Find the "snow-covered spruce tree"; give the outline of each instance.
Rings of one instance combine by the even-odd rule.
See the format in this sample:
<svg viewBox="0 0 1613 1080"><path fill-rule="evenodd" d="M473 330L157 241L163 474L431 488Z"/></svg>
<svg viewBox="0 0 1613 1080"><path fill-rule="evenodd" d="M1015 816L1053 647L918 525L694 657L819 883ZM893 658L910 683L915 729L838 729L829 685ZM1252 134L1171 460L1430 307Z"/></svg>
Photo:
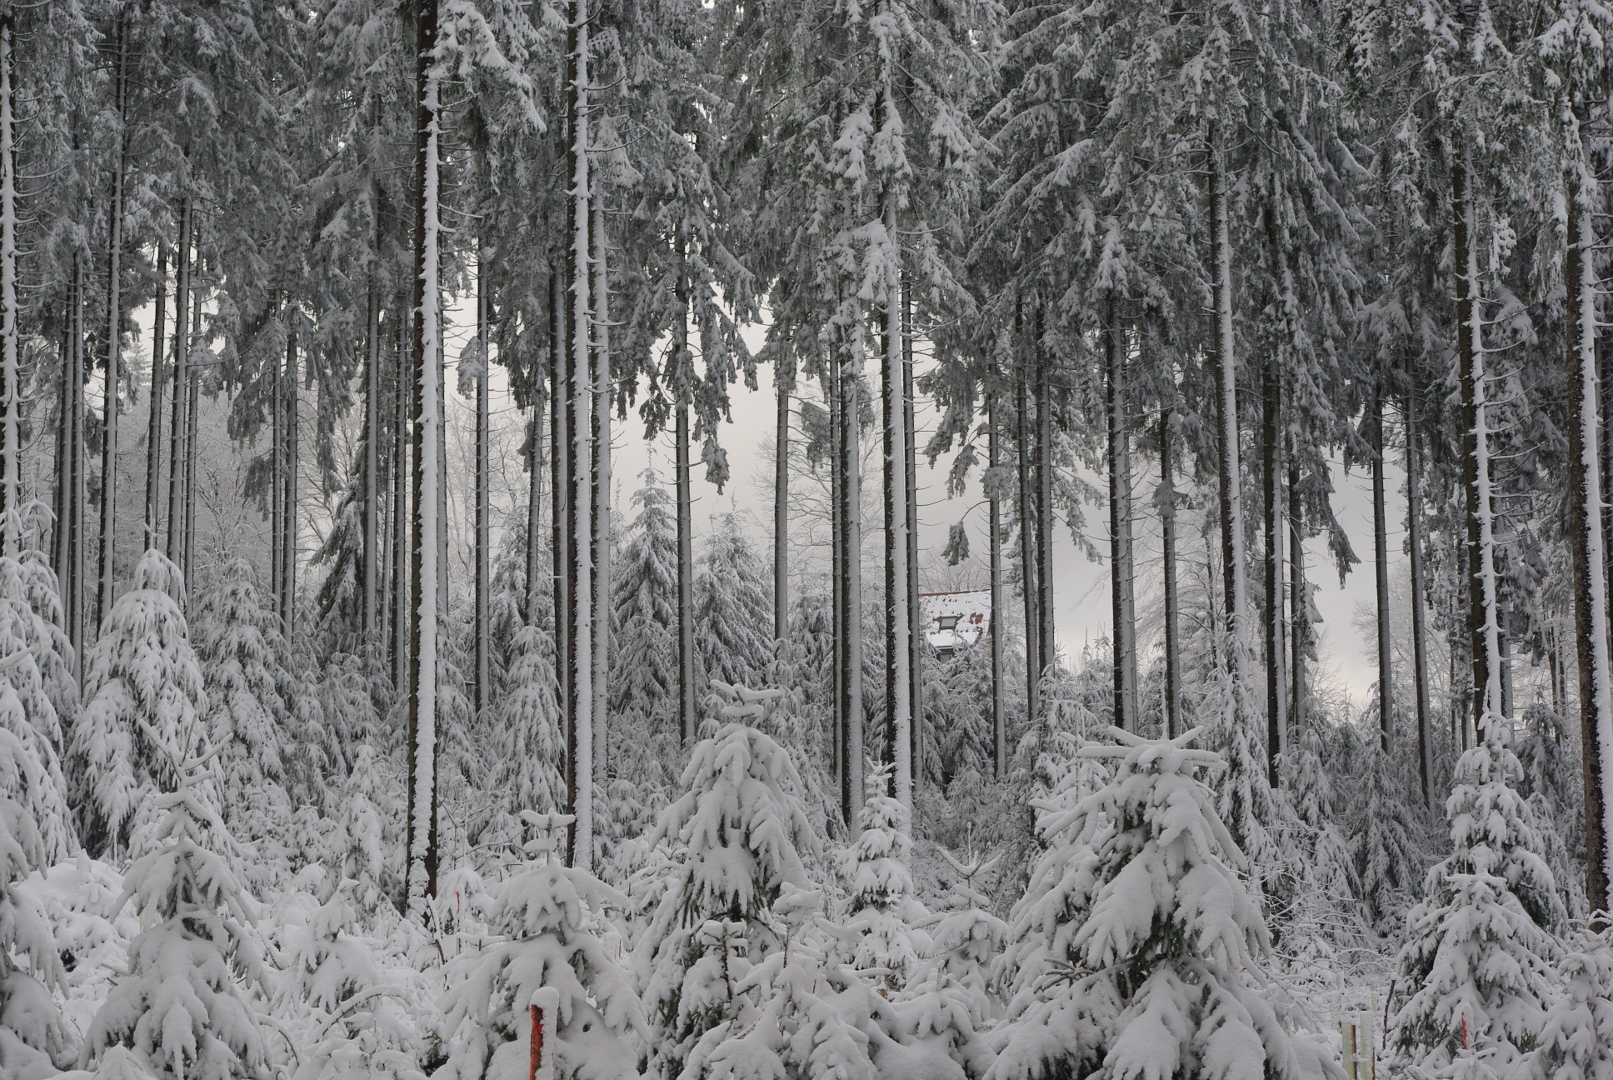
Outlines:
<svg viewBox="0 0 1613 1080"><path fill-rule="evenodd" d="M759 685L772 649L772 611L767 589L767 569L740 526L738 515L732 513L721 515L716 534L709 540L694 585L697 648L705 677L735 684Z"/></svg>
<svg viewBox="0 0 1613 1080"><path fill-rule="evenodd" d="M942 848L941 853L956 877L948 897L949 907L932 918L932 946L925 965L965 993L975 1025L983 1029L992 1013L988 981L992 969L1003 949L1008 931L1007 924L989 911L990 900L977 888L976 879L991 871L997 860L960 862Z"/></svg>
<svg viewBox="0 0 1613 1080"><path fill-rule="evenodd" d="M676 724L678 644L675 630L677 589L677 532L669 506L671 498L652 468L642 474L643 483L632 499L638 511L628 528L626 541L612 569L613 617L615 621L617 654L610 687L611 715L638 719L637 727L654 731L668 730Z"/></svg>
<svg viewBox="0 0 1613 1080"><path fill-rule="evenodd" d="M16 800L31 819L40 837L47 866L61 860L78 844L68 801L68 791L57 752L62 740L58 716L30 644L34 620L31 610L4 593L0 593L0 728L9 732L21 743L34 767L19 769L14 773L15 786L0 784L0 793Z"/></svg>
<svg viewBox="0 0 1613 1080"><path fill-rule="evenodd" d="M451 1036L449 1062L433 1075L441 1080L499 1080L527 1075L532 1025L529 1009L536 1004L543 1012L545 1055L555 1055L542 1066L557 1080L629 1080L638 1076L650 1033L629 973L611 955L600 935L607 909L624 910L628 900L585 870L565 866L558 852L570 815L522 812L536 836L524 845L528 861L499 887L488 912L489 930L502 939L454 964L449 973L450 987L443 1003Z"/></svg>
<svg viewBox="0 0 1613 1080"><path fill-rule="evenodd" d="M174 792L180 784L168 746L202 747L209 742L202 727L206 703L203 678L180 602L185 587L177 567L160 553L151 549L138 563L131 588L117 599L90 654L82 709L70 735L69 753L71 794L80 818L80 837L92 855L127 851L136 816L156 792Z"/></svg>
<svg viewBox="0 0 1613 1080"><path fill-rule="evenodd" d="M336 1076L349 1080L425 1080L418 1064L421 1049L410 1001L400 1000L400 988L389 984L368 942L359 931L359 919L351 903L354 882L328 876L320 867L309 867L307 885L326 897L298 896L309 908L301 922L287 929L281 953L283 972L276 993L277 1011L282 1018L301 1018L305 1041L299 1041L291 1080L326 1080Z"/></svg>
<svg viewBox="0 0 1613 1080"><path fill-rule="evenodd" d="M1558 968L1559 991L1547 1013L1538 1044L1530 1059L1529 1076L1535 1080L1610 1080L1613 1076L1613 931L1605 928L1599 931L1586 931L1571 945Z"/></svg>
<svg viewBox="0 0 1613 1080"><path fill-rule="evenodd" d="M1419 796L1417 787L1396 765L1396 761L1415 760L1415 755L1407 756L1398 739L1392 741L1389 753L1381 749L1374 737L1361 747L1366 772L1359 824L1355 829L1352 855L1359 892L1368 920L1380 928L1400 921L1409 905L1424 858L1417 845L1418 824L1409 801Z"/></svg>
<svg viewBox="0 0 1613 1080"><path fill-rule="evenodd" d="M1408 914L1407 939L1399 961L1404 982L1415 989L1394 1020L1395 1041L1427 1073L1449 1068L1470 1077L1517 1075L1524 1054L1535 1047L1552 994L1550 965L1561 949L1550 932L1565 919L1553 877L1540 855L1539 823L1513 786L1522 770L1506 742L1505 723L1494 713L1487 715L1482 742L1461 756L1454 789L1445 803L1453 851L1426 874L1424 899Z"/></svg>
<svg viewBox="0 0 1613 1080"><path fill-rule="evenodd" d="M67 1035L51 988L61 985L62 965L50 926L42 914L19 894L16 885L31 873L48 869L54 854L39 824L50 819L40 811L41 793L59 784L59 777L52 777L30 743L16 734L13 728L28 725L18 696L4 678L0 678L0 1073L8 1077L27 1078L55 1075L53 1061L67 1050ZM54 801L61 803L59 787Z"/></svg>
<svg viewBox="0 0 1613 1080"><path fill-rule="evenodd" d="M209 737L220 750L220 777L231 797L223 808L226 821L236 835L254 839L268 834L289 810L281 749L286 740L290 716L282 691L290 681L283 662L284 648L273 612L263 604L252 565L243 558L224 559L212 583L197 596L190 622L194 648L201 664L208 708L206 714Z"/></svg>
<svg viewBox="0 0 1613 1080"><path fill-rule="evenodd" d="M706 1032L730 1017L736 962L748 965L779 949L784 934L769 910L786 885L805 889L809 884L801 853L815 849L814 833L794 792L800 784L791 755L772 738L743 724L729 723L695 746L681 780L684 793L664 812L650 840L672 846L678 859L654 916L635 947L635 963L656 1035L652 1060L661 1077L677 1078L692 1050Z"/></svg>
<svg viewBox="0 0 1613 1080"><path fill-rule="evenodd" d="M489 824L493 836L514 844L521 834L519 815L528 810L552 811L564 803L565 785L556 764L561 760L560 714L554 678L553 640L537 626L525 625L515 631L502 694L495 704L498 720L491 731L493 758L487 771L489 790L500 797Z"/></svg>
<svg viewBox="0 0 1613 1080"><path fill-rule="evenodd" d="M1089 744L1076 751L1083 759L1114 760L1118 766L1113 781L1066 809L1049 814L1039 826L1050 844L1014 912L1002 968L1012 994L1005 1023L995 1037L1002 1051L988 1076L993 1080L1037 1080L1068 1076L1108 1080L1154 1077L1294 1078L1323 1074L1321 1049L1290 1035L1263 987L1257 988L1269 938L1258 903L1238 872L1246 862L1215 810L1213 796L1193 770L1223 767L1217 754L1189 746L1201 735L1197 728L1173 740L1150 741L1115 729L1116 746Z"/></svg>
<svg viewBox="0 0 1613 1080"><path fill-rule="evenodd" d="M70 727L79 706L79 688L75 671L74 650L63 628L64 618L55 575L42 553L30 549L15 557L0 557L0 595L13 605L14 627L32 655L46 696L54 713L55 731L50 730L50 723L25 697L24 705L37 729L53 741L59 757L63 750L62 731Z"/></svg>
<svg viewBox="0 0 1613 1080"><path fill-rule="evenodd" d="M870 770L865 782L866 798L858 820L860 831L849 847L839 853L839 872L847 897L845 928L849 933L847 961L858 971L869 973L885 989L897 994L905 988L934 944L923 927L930 915L915 895L911 868L912 842L908 832L907 813L899 801L887 795L891 781L889 764Z"/></svg>
<svg viewBox="0 0 1613 1080"><path fill-rule="evenodd" d="M135 859L125 877L124 902L137 904L143 929L130 944L127 969L116 981L86 1034L80 1064L104 1077L150 1077L166 1080L241 1080L270 1076L272 1063L264 1004L269 977L255 933L256 905L236 879L226 853L233 843L214 803L217 780L209 768L205 739L167 742L159 751L173 754L168 766L176 788L153 797L155 819L135 834Z"/></svg>

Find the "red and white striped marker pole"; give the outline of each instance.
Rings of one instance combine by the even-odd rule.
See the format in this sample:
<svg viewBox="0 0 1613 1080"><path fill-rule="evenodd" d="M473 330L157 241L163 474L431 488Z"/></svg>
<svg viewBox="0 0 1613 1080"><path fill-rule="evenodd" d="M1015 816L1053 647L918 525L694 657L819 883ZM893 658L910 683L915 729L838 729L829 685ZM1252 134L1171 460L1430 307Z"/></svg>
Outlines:
<svg viewBox="0 0 1613 1080"><path fill-rule="evenodd" d="M559 993L555 988L543 987L533 992L529 1008L531 1024L528 1080L554 1080L555 1074L553 1048L545 1052L546 1029L552 1027L558 1017Z"/></svg>

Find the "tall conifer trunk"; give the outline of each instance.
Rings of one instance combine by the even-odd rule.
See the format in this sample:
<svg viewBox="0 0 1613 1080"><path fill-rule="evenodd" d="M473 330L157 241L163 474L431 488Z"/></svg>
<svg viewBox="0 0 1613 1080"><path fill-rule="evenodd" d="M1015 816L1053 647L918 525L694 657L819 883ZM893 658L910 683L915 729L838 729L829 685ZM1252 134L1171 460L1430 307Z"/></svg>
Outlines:
<svg viewBox="0 0 1613 1080"><path fill-rule="evenodd" d="M363 459L363 556L360 569L360 592L361 626L366 649L375 647L379 625L379 587L381 563L380 522L380 487L381 388L380 296L378 283L372 269L366 304L365 407Z"/></svg>
<svg viewBox="0 0 1613 1080"><path fill-rule="evenodd" d="M1394 723L1393 702L1392 639L1389 600L1390 592L1387 535L1387 512L1384 467L1385 461L1385 444L1383 395L1381 391L1374 395L1370 422L1372 443L1371 479L1373 511L1374 549L1380 741L1382 749L1388 751Z"/></svg>
<svg viewBox="0 0 1613 1080"><path fill-rule="evenodd" d="M917 492L913 335L911 285L905 279L902 284L903 394L903 419L905 434L905 459L907 514L907 563L906 602L908 606L910 632L908 636L911 715L911 736L912 784L915 798L925 779L925 739L928 728L925 720L923 684L923 665L928 641L922 626L919 595L918 534L920 526Z"/></svg>
<svg viewBox="0 0 1613 1080"><path fill-rule="evenodd" d="M551 277L551 394L550 398L551 462L551 558L550 575L557 692L562 708L569 699L571 678L569 637L571 621L571 519L575 509L571 501L571 399L573 392L567 340L568 302L566 261L562 258L555 263ZM563 711L562 724L569 731L570 714Z"/></svg>
<svg viewBox="0 0 1613 1080"><path fill-rule="evenodd" d="M1273 354L1262 364L1262 437L1263 529L1266 549L1264 563L1265 582L1264 641L1266 660L1267 750L1268 783L1275 788L1280 782L1278 763L1287 731L1287 706L1286 639L1283 622L1284 599L1282 503L1281 421L1282 403L1280 374Z"/></svg>
<svg viewBox="0 0 1613 1080"><path fill-rule="evenodd" d="M1040 623L1036 605L1034 541L1035 535L1031 438L1030 367L1034 349L1024 334L1022 313L1016 305L1016 327L1021 361L1015 371L1015 429L1020 570L1024 621L1026 681L1026 722L1034 725L1039 715L1039 696L1041 672L1039 668L1040 648L1038 642Z"/></svg>
<svg viewBox="0 0 1613 1080"><path fill-rule="evenodd" d="M1217 426L1220 517L1228 650L1228 672L1232 677L1234 706L1241 722L1248 722L1245 712L1245 695L1249 686L1247 588L1244 570L1246 554L1236 379L1237 374L1232 315L1232 254L1230 234L1228 178L1212 126L1209 189L1213 281L1214 331L1212 354L1217 390Z"/></svg>
<svg viewBox="0 0 1613 1080"><path fill-rule="evenodd" d="M855 331L843 344L844 353L834 361L842 366L839 382L841 435L839 439L842 511L840 545L842 552L843 621L840 628L842 680L841 725L844 756L842 807L848 826L852 824L863 800L864 754L864 726L861 545L862 541L860 423L860 381L863 341Z"/></svg>
<svg viewBox="0 0 1613 1080"><path fill-rule="evenodd" d="M280 583L279 604L282 627L289 638L296 632L296 581L298 518L299 418L298 353L294 313L288 330L283 389L284 447L282 490L281 532L278 537L281 551L280 563L282 578Z"/></svg>
<svg viewBox="0 0 1613 1080"><path fill-rule="evenodd" d="M1309 604L1305 562L1302 502L1297 447L1291 445L1287 479L1290 562L1289 603L1290 607L1289 644L1290 699L1289 730L1296 735L1303 730L1306 723L1307 688L1306 653L1309 636Z"/></svg>
<svg viewBox="0 0 1613 1080"><path fill-rule="evenodd" d="M1159 423L1160 479L1157 500L1161 521L1164 605L1165 669L1164 708L1167 737L1173 738L1182 732L1179 621L1180 609L1176 547L1176 499L1174 484L1172 409L1162 411Z"/></svg>
<svg viewBox="0 0 1613 1080"><path fill-rule="evenodd" d="M988 467L993 480L988 491L990 532L989 549L991 622L990 621L992 688L992 715L994 774L999 781L1006 779L1009 765L1004 654L1005 637L1001 628L1006 615L1004 586L1003 517L1001 501L1001 483L997 471L1001 466L999 390L994 386L988 393Z"/></svg>
<svg viewBox="0 0 1613 1080"><path fill-rule="evenodd" d="M1036 612L1039 623L1037 639L1039 674L1045 676L1052 669L1056 655L1051 557L1053 542L1055 468L1052 375L1052 362L1041 341L1043 325L1042 305L1037 303L1034 321L1036 332L1033 342L1037 377L1035 410L1037 435L1035 456L1036 478L1036 506L1033 515L1037 530L1035 549L1036 563Z"/></svg>
<svg viewBox="0 0 1613 1080"><path fill-rule="evenodd" d="M775 370L775 446L773 508L773 623L775 650L788 637L788 564L790 409L790 391L792 379L786 375L785 362L781 357Z"/></svg>
<svg viewBox="0 0 1613 1080"><path fill-rule="evenodd" d="M680 383L675 389L678 399L675 409L675 508L678 567L677 580L677 614L679 653L679 728L685 748L694 746L697 720L697 679L694 637L691 467L689 447L691 434L687 388ZM688 285L680 272L679 288L679 316L673 328L680 380L688 378Z"/></svg>
<svg viewBox="0 0 1613 1080"><path fill-rule="evenodd" d="M439 28L437 0L418 0L416 55L417 124L416 129L416 215L414 245L413 440L412 592L410 614L406 893L408 914L424 921L429 899L435 896L438 857L437 768L438 727L439 577L446 568L439 565L439 506L442 403L438 396L441 349L440 242L440 78L433 61Z"/></svg>
<svg viewBox="0 0 1613 1080"><path fill-rule="evenodd" d="M593 762L592 753L593 653L594 631L592 494L594 446L590 435L593 424L591 263L594 252L591 240L590 117L590 6L587 0L573 0L568 28L567 72L569 139L567 148L569 249L566 341L571 387L568 424L572 433L569 498L574 508L570 516L570 610L566 657L570 675L566 712L569 717L568 809L573 818L570 827L569 864L580 869L591 868L593 851L592 790Z"/></svg>
<svg viewBox="0 0 1613 1080"><path fill-rule="evenodd" d="M114 108L117 116L112 155L112 173L108 212L108 245L105 380L103 420L99 561L95 622L99 628L113 601L116 542L118 419L121 381L122 263L126 160L127 65L128 61L129 13L127 6L120 6L117 18L117 53L113 75Z"/></svg>
<svg viewBox="0 0 1613 1080"><path fill-rule="evenodd" d="M412 520L409 501L409 482L412 477L410 417L413 403L412 348L413 316L401 309L395 321L393 400L393 458L390 471L392 503L392 559L393 573L391 585L392 625L391 659L394 692L405 701L408 695L411 647L409 638L412 559Z"/></svg>
<svg viewBox="0 0 1613 1080"><path fill-rule="evenodd" d="M154 306L152 363L148 407L148 420L144 527L144 546L146 550L156 550L160 531L162 428L165 371L164 338L167 290L168 247L159 241L158 247L156 292Z"/></svg>
<svg viewBox="0 0 1613 1080"><path fill-rule="evenodd" d="M591 200L591 351L593 407L592 438L594 457L592 478L593 582L592 610L595 614L592 659L592 682L593 768L595 776L603 776L608 752L607 684L610 640L610 603L612 542L611 505L612 375L609 333L609 283L603 194L596 187Z"/></svg>
<svg viewBox="0 0 1613 1080"><path fill-rule="evenodd" d="M1596 240L1586 179L1570 177L1565 277L1568 291L1566 341L1570 399L1573 410L1569 427L1569 529L1572 549L1587 854L1587 897L1593 910L1613 911L1613 699L1613 669L1608 642L1608 587L1599 518L1604 496L1599 447L1601 423L1595 349L1598 281L1593 256Z"/></svg>
<svg viewBox="0 0 1613 1080"><path fill-rule="evenodd" d="M474 469L474 517L473 662L475 671L473 706L476 716L482 716L490 703L492 687L491 671L490 564L491 528L489 440L490 434L490 406L489 395L491 302L487 263L492 250L484 244L478 250L477 271L477 342L481 367L475 386Z"/></svg>
<svg viewBox="0 0 1613 1080"><path fill-rule="evenodd" d="M1458 355L1463 437L1463 482L1467 503L1468 604L1467 621L1470 642L1472 731L1482 739L1486 716L1501 716L1501 662L1487 414L1487 377L1483 337L1475 206L1470 163L1465 150L1453 174L1453 248L1458 290Z"/></svg>
<svg viewBox="0 0 1613 1080"><path fill-rule="evenodd" d="M183 504L186 433L186 423L189 407L190 376L189 357L191 346L189 331L189 312L192 299L191 279L194 209L188 195L181 203L177 256L173 339L174 367L172 421L171 425L166 557L177 566L182 560L184 513Z"/></svg>
<svg viewBox="0 0 1613 1080"><path fill-rule="evenodd" d="M1425 621L1424 545L1421 496L1421 469L1416 388L1406 395L1407 543L1410 567L1411 610L1420 784L1425 807L1432 807L1432 756L1431 715Z"/></svg>
<svg viewBox="0 0 1613 1080"><path fill-rule="evenodd" d="M14 24L10 10L0 14L0 555L15 556L20 548L18 516L21 509L21 378L19 348L19 305L17 289L17 191L14 141L15 107L13 80ZM161 301L159 292L157 324L161 325Z"/></svg>
<svg viewBox="0 0 1613 1080"><path fill-rule="evenodd" d="M1113 297L1107 300L1104 339L1106 355L1106 411L1108 442L1109 515L1113 667L1113 705L1115 726L1136 733L1140 719L1137 676L1135 609L1133 595L1131 479L1125 367L1124 333Z"/></svg>
<svg viewBox="0 0 1613 1080"><path fill-rule="evenodd" d="M886 758L892 765L889 793L912 815L912 629L908 593L910 584L906 425L901 271L893 260L888 266L883 284L882 384L884 441L885 622L886 680L885 692ZM895 192L887 190L883 196L882 218L888 241L894 249L897 225ZM887 110L892 107L889 84L884 95Z"/></svg>

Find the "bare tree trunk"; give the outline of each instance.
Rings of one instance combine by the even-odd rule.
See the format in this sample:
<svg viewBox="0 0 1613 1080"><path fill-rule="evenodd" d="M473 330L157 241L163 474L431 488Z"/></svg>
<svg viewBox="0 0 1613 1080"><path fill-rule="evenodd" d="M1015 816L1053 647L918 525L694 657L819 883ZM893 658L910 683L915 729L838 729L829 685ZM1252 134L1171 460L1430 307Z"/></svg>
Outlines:
<svg viewBox="0 0 1613 1080"><path fill-rule="evenodd" d="M593 855L592 815L593 589L593 545L591 503L594 449L589 435L593 422L591 372L592 316L591 293L591 226L589 37L591 21L589 0L573 0L569 25L567 63L569 140L567 149L569 242L567 343L572 393L570 401L571 461L569 471L571 503L570 576L571 607L567 638L567 665L572 673L566 712L570 715L568 770L570 824L569 864L580 869L590 869Z"/></svg>
<svg viewBox="0 0 1613 1080"><path fill-rule="evenodd" d="M181 206L177 255L173 344L174 358L173 411L171 431L166 557L177 565L182 560L184 513L183 506L186 422L189 411L190 371L188 360L191 347L189 332L190 321L193 214L192 202L187 195Z"/></svg>
<svg viewBox="0 0 1613 1080"><path fill-rule="evenodd" d="M1106 411L1108 441L1109 527L1111 550L1111 584L1114 726L1136 733L1140 722L1136 644L1136 620L1133 593L1132 516L1129 434L1128 430L1124 331L1112 296L1106 300L1105 336Z"/></svg>
<svg viewBox="0 0 1613 1080"><path fill-rule="evenodd" d="M594 450L594 465L592 478L593 550L593 608L595 619L592 660L592 706L594 775L603 777L608 751L607 683L611 634L610 604L612 546L611 499L612 470L611 455L612 428L611 413L613 387L609 335L609 283L603 194L596 190L592 198L590 235L592 247L592 318L591 351L593 398L592 439Z"/></svg>
<svg viewBox="0 0 1613 1080"><path fill-rule="evenodd" d="M1425 807L1431 807L1432 747L1428 664L1425 633L1424 545L1421 494L1421 466L1418 439L1417 392L1414 388L1407 394L1405 407L1407 494L1407 542L1410 564L1411 609L1420 783Z"/></svg>
<svg viewBox="0 0 1613 1080"><path fill-rule="evenodd" d="M1486 405L1487 377L1484 351L1476 228L1476 209L1471 188L1471 165L1465 151L1453 175L1453 206L1455 210L1453 245L1458 288L1458 351L1462 413L1464 421L1463 444L1464 487L1468 503L1467 522L1469 565L1468 622L1471 644L1472 719L1474 731L1482 738L1488 716L1501 716L1501 662Z"/></svg>
<svg viewBox="0 0 1613 1080"><path fill-rule="evenodd" d="M434 60L438 31L438 0L418 0L417 31L416 216L414 246L414 384L412 561L411 648L409 679L406 897L408 914L423 922L428 916L428 902L436 893L438 849L438 723L439 577L446 568L439 566L438 493L445 478L439 475L442 403L438 397L441 331L439 185L440 151L440 83Z"/></svg>
<svg viewBox="0 0 1613 1080"><path fill-rule="evenodd" d="M164 354L164 329L166 312L168 249L166 244L158 242L157 291L155 296L151 379L149 394L144 532L144 545L147 550L155 550L158 546L161 505L161 469L163 401L166 358Z"/></svg>
<svg viewBox="0 0 1613 1080"><path fill-rule="evenodd" d="M1264 528L1266 550L1264 563L1266 602L1264 617L1266 665L1267 729L1267 762L1268 782L1274 788L1280 785L1279 761L1288 727L1287 707L1286 638L1283 625L1284 595L1283 566L1281 416L1281 383L1274 356L1268 356L1262 368L1262 464Z"/></svg>
<svg viewBox="0 0 1613 1080"><path fill-rule="evenodd" d="M489 292L487 265L491 250L485 243L479 247L477 265L477 339L481 369L476 380L474 447L475 496L474 515L474 601L473 620L475 681L473 695L473 711L479 717L485 714L491 700L490 579L490 555L491 539L489 439L490 435L489 391L491 298Z"/></svg>
<svg viewBox="0 0 1613 1080"><path fill-rule="evenodd" d="M19 303L17 291L17 190L14 142L15 108L13 77L14 24L10 10L0 15L0 555L12 557L20 551L22 397L19 346ZM157 323L160 337L161 295L159 291Z"/></svg>
<svg viewBox="0 0 1613 1080"><path fill-rule="evenodd" d="M1599 440L1603 418L1598 414L1599 393L1595 349L1598 283L1593 257L1596 241L1586 179L1575 178L1568 203L1568 243L1565 255L1565 282L1569 291L1566 339L1570 394L1575 410L1569 425L1569 530L1572 540L1575 610L1587 855L1587 898L1594 911L1613 911L1613 772L1613 668L1608 645L1608 592L1600 519L1603 497Z"/></svg>
<svg viewBox="0 0 1613 1080"><path fill-rule="evenodd" d="M992 689L992 716L995 778L1000 782L1007 778L1009 762L1005 692L1004 636L1000 628L1006 613L1004 588L1001 485L996 472L1001 466L999 427L1001 414L998 402L999 390L994 387L988 393L988 466L993 478L988 494L990 510L990 618Z"/></svg>
<svg viewBox="0 0 1613 1080"><path fill-rule="evenodd" d="M1246 722L1244 696L1249 686L1248 655L1247 587L1244 572L1246 553L1236 386L1237 369L1232 318L1232 256L1226 173L1213 129L1209 191L1211 209L1214 321L1213 361L1217 380L1218 467L1229 670L1234 682L1234 705L1240 720Z"/></svg>
<svg viewBox="0 0 1613 1080"><path fill-rule="evenodd" d="M911 818L913 789L912 728L912 629L908 594L910 582L907 471L902 295L899 266L888 264L883 289L882 377L884 474L883 479L885 562L885 685L886 760L892 764L889 793ZM895 192L887 190L883 196L882 216L886 233L894 247L897 225ZM890 89L887 81L886 108L890 107Z"/></svg>
<svg viewBox="0 0 1613 1080"><path fill-rule="evenodd" d="M125 5L118 12L118 53L113 77L114 105L117 117L111 161L113 171L108 213L108 259L105 391L103 405L103 440L98 587L95 619L97 627L103 622L113 601L116 541L118 419L121 381L121 327L123 311L121 289L126 160L125 124L126 120L129 11Z"/></svg>
<svg viewBox="0 0 1613 1080"><path fill-rule="evenodd" d="M1172 409L1162 411L1159 429L1161 479L1157 497L1158 510L1161 516L1165 635L1165 692L1164 707L1167 737L1174 738L1182 732L1179 615L1180 609L1176 547L1176 497L1174 486Z"/></svg>
<svg viewBox="0 0 1613 1080"><path fill-rule="evenodd" d="M548 467L545 450L545 414L547 406L543 395L535 392L532 413L528 420L528 485L526 567L526 585L524 603L524 618L528 625L537 626L540 607L541 553L542 534L543 476Z"/></svg>
<svg viewBox="0 0 1613 1080"><path fill-rule="evenodd" d="M1387 536L1387 514L1384 471L1385 455L1384 411L1381 391L1374 396L1371 415L1372 443L1371 479L1373 508L1374 549L1380 726L1380 741L1383 750L1387 752L1393 729L1393 699L1392 640L1389 601L1390 591Z"/></svg>

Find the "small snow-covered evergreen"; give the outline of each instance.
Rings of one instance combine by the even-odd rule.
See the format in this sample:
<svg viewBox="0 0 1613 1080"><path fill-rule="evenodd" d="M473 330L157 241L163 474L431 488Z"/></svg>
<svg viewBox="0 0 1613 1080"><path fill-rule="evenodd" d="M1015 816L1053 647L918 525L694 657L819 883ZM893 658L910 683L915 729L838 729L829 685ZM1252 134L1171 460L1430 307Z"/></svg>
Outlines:
<svg viewBox="0 0 1613 1080"><path fill-rule="evenodd" d="M143 928L130 944L127 968L114 984L86 1034L81 1063L99 1076L142 1076L165 1080L256 1080L272 1075L273 1053L266 1005L270 978L254 928L258 907L236 878L226 854L232 842L214 803L217 786L205 759L193 755L203 739L186 744L167 744L175 790L151 796L157 816L135 836L135 859L125 877L124 903L136 904Z"/></svg>
<svg viewBox="0 0 1613 1080"><path fill-rule="evenodd" d="M254 838L269 830L290 811L284 785L286 770L283 753L290 714L281 692L289 681L276 616L263 602L251 563L238 557L226 559L207 588L197 595L190 623L192 642L203 671L209 736L220 751L221 780L241 796L226 803L225 819L235 833Z"/></svg>
<svg viewBox="0 0 1613 1080"><path fill-rule="evenodd" d="M1486 717L1482 741L1462 756L1447 807L1452 853L1427 872L1424 899L1408 914L1407 935L1400 962L1402 977L1413 991L1394 1019L1395 1040L1427 1073L1448 1069L1470 1077L1517 1075L1524 1054L1536 1046L1552 996L1551 966L1560 949L1550 930L1564 919L1552 874L1539 854L1538 824L1514 786L1522 770L1507 744L1505 722L1493 714Z"/></svg>
<svg viewBox="0 0 1613 1080"><path fill-rule="evenodd" d="M53 1059L65 1054L69 1038L52 990L62 988L63 969L51 928L42 911L16 886L31 873L46 870L56 855L40 829L40 801L35 793L55 784L34 749L11 730L21 718L22 707L12 687L0 676L0 1075L25 1080L54 1074Z"/></svg>
<svg viewBox="0 0 1613 1080"><path fill-rule="evenodd" d="M1579 933L1565 952L1557 971L1559 991L1547 1013L1538 1044L1530 1060L1529 1075L1536 1080L1613 1080L1613 927Z"/></svg>
<svg viewBox="0 0 1613 1080"><path fill-rule="evenodd" d="M660 902L635 951L635 965L645 988L645 1004L656 1030L654 1062L662 1077L676 1077L701 1037L715 1026L732 1020L734 987L747 967L779 949L786 932L773 916L772 906L786 887L810 888L801 850L815 848L814 835L796 795L800 782L788 752L768 735L740 723L728 723L694 747L682 777L683 794L664 811L651 839L671 846L677 859Z"/></svg>
<svg viewBox="0 0 1613 1080"><path fill-rule="evenodd" d="M92 854L127 851L137 816L152 803L153 795L177 791L180 781L169 746L202 748L209 742L203 729L206 700L202 670L190 642L188 623L182 608L184 583L176 566L153 549L140 560L132 588L117 598L89 655L83 705L70 737L71 784L83 842Z"/></svg>
<svg viewBox="0 0 1613 1080"><path fill-rule="evenodd" d="M514 1080L528 1073L533 1005L543 1011L545 1052L554 1056L545 1066L556 1080L631 1080L637 1076L650 1034L631 978L605 935L607 909L625 909L627 899L586 871L563 865L558 851L569 815L526 813L522 815L537 835L524 846L528 861L497 889L488 914L488 927L496 941L456 962L449 973L450 987L443 1004L451 1037L448 1063L433 1075L440 1080Z"/></svg>
<svg viewBox="0 0 1613 1080"><path fill-rule="evenodd" d="M1191 748L1197 729L1169 741L1152 741L1115 730L1116 746L1086 745L1076 752L1084 759L1114 760L1118 767L1112 781L1065 810L1052 807L1040 827L1050 844L1014 914L1002 968L1011 996L1006 1022L995 1035L1001 1053L989 1074L991 1080L1042 1080L1053 1075L1125 1080L1142 1077L1293 1078L1316 1074L1321 1058L1312 1045L1296 1043L1260 979L1270 940L1258 903L1239 873L1246 861L1216 812L1211 792L1193 771L1223 766L1218 754Z"/></svg>

